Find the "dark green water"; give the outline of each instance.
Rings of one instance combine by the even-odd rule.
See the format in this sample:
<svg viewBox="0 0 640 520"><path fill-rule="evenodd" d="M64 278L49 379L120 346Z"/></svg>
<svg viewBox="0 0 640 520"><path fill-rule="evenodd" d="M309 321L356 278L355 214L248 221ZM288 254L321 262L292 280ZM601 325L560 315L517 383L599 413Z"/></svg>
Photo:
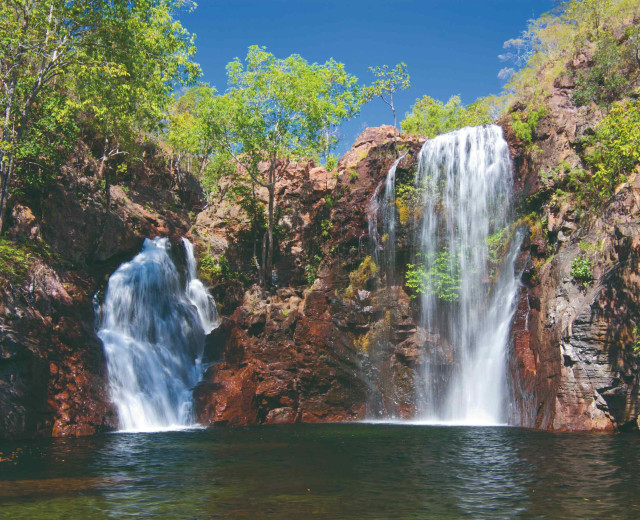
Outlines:
<svg viewBox="0 0 640 520"><path fill-rule="evenodd" d="M640 439L637 435L555 434L510 428L448 427L347 424L343 425L310 425L189 431L147 434L115 434L84 438L0 444L0 518L53 520L153 518L172 519L445 519L640 519Z"/></svg>

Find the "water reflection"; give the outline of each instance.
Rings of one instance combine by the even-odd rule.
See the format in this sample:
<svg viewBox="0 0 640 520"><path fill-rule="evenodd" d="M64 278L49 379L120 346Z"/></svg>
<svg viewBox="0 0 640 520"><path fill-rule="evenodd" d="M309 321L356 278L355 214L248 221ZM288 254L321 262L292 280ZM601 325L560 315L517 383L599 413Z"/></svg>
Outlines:
<svg viewBox="0 0 640 520"><path fill-rule="evenodd" d="M640 438L630 435L562 435L509 428L438 427L354 424L350 425L310 425L147 434L116 434L83 439L54 440L0 445L0 518L120 519L145 517L167 519L261 518L298 519L306 517L352 519L392 518L403 519L529 519L640 518L637 493L640 482Z"/></svg>

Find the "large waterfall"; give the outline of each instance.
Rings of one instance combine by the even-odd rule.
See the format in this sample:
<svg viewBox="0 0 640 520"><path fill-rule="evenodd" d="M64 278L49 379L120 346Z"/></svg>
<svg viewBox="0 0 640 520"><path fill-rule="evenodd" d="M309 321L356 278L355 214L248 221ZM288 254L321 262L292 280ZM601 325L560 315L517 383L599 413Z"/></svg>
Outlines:
<svg viewBox="0 0 640 520"><path fill-rule="evenodd" d="M427 141L420 152L415 188L421 192L422 206L415 238L415 263L422 290L420 296L420 323L432 339L425 351L418 391L419 419L429 422L447 422L473 424L497 424L506 422L508 415L507 346L518 286L514 265L520 241L512 232L512 168L508 148L500 127L492 125L462 129Z"/></svg>
<svg viewBox="0 0 640 520"><path fill-rule="evenodd" d="M174 428L193 424L192 389L201 376L201 360L206 335L217 325L215 302L197 276L192 244L184 238L182 244L186 269L179 270L172 259L170 241L164 237L151 240L146 239L141 252L132 260L120 266L109 280L104 302L100 311L100 329L98 334L103 343L106 356L110 393L117 410L121 429L125 430L146 431Z"/></svg>

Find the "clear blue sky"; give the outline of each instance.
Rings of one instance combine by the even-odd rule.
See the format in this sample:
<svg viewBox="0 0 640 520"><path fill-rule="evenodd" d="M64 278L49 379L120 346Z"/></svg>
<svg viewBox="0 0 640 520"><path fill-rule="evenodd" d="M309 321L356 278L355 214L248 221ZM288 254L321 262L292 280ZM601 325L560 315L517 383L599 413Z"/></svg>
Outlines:
<svg viewBox="0 0 640 520"><path fill-rule="evenodd" d="M222 91L226 88L225 65L235 57L244 57L250 44L265 45L276 57L285 57L296 52L311 62L323 62L332 57L346 65L346 69L365 83L373 81L368 66L406 62L411 78L411 89L398 94L396 102L400 121L416 99L426 94L444 100L455 94L460 94L465 105L482 96L500 93L503 84L496 75L504 65L498 58L504 41L518 36L525 28L528 20L552 9L558 3L552 0L200 0L197 10L180 17L186 28L197 35L197 60L202 66L205 81ZM341 129L343 137L337 151L340 155L350 147L358 133L365 127L392 123L391 112L381 100L374 100L362 109L360 117L343 125Z"/></svg>

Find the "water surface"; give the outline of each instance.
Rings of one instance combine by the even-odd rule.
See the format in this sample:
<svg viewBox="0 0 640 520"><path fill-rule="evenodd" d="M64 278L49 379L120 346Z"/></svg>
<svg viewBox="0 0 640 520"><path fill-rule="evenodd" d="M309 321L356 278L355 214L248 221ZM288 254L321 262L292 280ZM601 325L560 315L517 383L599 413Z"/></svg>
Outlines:
<svg viewBox="0 0 640 520"><path fill-rule="evenodd" d="M640 439L637 435L557 434L512 428L344 424L340 425L301 425L151 433L121 433L76 439L60 439L0 444L0 519L117 519L140 518L177 519L417 519L640 519Z"/></svg>

